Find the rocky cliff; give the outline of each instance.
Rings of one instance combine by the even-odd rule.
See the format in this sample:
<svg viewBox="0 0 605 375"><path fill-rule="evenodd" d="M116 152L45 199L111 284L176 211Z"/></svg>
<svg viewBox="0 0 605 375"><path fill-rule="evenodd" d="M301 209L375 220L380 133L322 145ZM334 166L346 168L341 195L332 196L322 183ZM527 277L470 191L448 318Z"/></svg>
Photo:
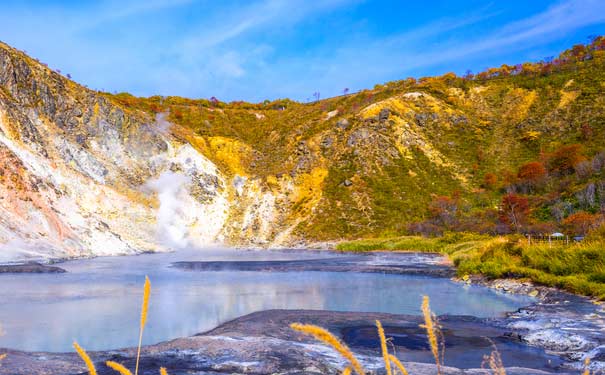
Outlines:
<svg viewBox="0 0 605 375"><path fill-rule="evenodd" d="M229 210L226 182L214 164L187 143L176 139L170 132L170 125L161 118L134 111L126 111L99 94L78 85L10 47L0 43L0 244L0 261L28 258L63 257L119 254L207 244L218 241Z"/></svg>

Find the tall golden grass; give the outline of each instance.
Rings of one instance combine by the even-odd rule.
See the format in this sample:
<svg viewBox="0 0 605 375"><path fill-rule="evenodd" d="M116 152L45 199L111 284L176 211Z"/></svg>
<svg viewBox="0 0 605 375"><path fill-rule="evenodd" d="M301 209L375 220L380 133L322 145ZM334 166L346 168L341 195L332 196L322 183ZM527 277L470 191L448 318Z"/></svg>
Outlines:
<svg viewBox="0 0 605 375"><path fill-rule="evenodd" d="M401 373L403 375L408 375L408 372L404 365L401 363L397 357L391 354L388 354L389 361L392 362Z"/></svg>
<svg viewBox="0 0 605 375"><path fill-rule="evenodd" d="M138 371L139 365L140 355L142 344L142 339L145 326L147 320L149 301L151 289L150 279L146 276L145 280L144 291L142 306L141 310L140 329L139 341L138 345L136 362L135 369L135 375L138 375Z"/></svg>
<svg viewBox="0 0 605 375"><path fill-rule="evenodd" d="M141 310L140 327L139 341L137 349L137 353L135 369L135 375L138 374L140 355L142 344L142 338L144 329L147 319L150 295L151 291L151 284L149 278L146 276L145 280L142 306ZM75 341L73 346L81 358L85 363L89 371L89 375L96 375L97 373L94 364L85 350L78 345ZM121 364L113 361L106 361L106 366L114 370L122 375L132 375L131 371ZM162 367L160 370L160 375L168 375L166 369Z"/></svg>
<svg viewBox="0 0 605 375"><path fill-rule="evenodd" d="M483 368L488 367L492 370L493 375L507 375L502 361L501 356L496 347L492 341L493 350L489 355L485 355L482 365Z"/></svg>
<svg viewBox="0 0 605 375"><path fill-rule="evenodd" d="M121 364L113 361L106 361L106 366L116 371L122 375L132 375L131 371Z"/></svg>
<svg viewBox="0 0 605 375"><path fill-rule="evenodd" d="M349 361L352 367L358 375L364 375L365 371L360 363L347 346L328 331L321 327L314 325L297 323L293 323L289 326L295 330L312 336L330 346L335 350L344 358Z"/></svg>
<svg viewBox="0 0 605 375"><path fill-rule="evenodd" d="M376 319L376 324L380 340L384 363L385 363L385 368L387 375L392 375L391 367L391 363L389 359L389 355L387 346L386 341L384 330L380 321Z"/></svg>
<svg viewBox="0 0 605 375"><path fill-rule="evenodd" d="M80 357L83 360L87 367L89 372L89 375L96 375L97 373L95 366L91 359L84 349L76 342L75 343L74 341L73 346Z"/></svg>
<svg viewBox="0 0 605 375"><path fill-rule="evenodd" d="M437 371L439 375L441 374L442 357L440 355L440 348L439 339L441 335L440 328L435 316L430 309L430 302L428 296L424 296L422 304L422 313L424 318L425 324L421 325L421 327L426 329L428 337L428 341L434 358L437 366Z"/></svg>
<svg viewBox="0 0 605 375"><path fill-rule="evenodd" d="M590 362L590 358L587 357L584 362L584 367L585 367L582 375L590 375L590 367L589 369Z"/></svg>

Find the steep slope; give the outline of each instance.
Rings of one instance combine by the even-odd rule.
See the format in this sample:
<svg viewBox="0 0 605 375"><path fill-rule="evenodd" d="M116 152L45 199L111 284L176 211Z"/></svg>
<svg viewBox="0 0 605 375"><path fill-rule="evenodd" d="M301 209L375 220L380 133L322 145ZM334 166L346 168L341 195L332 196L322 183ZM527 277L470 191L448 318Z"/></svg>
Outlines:
<svg viewBox="0 0 605 375"><path fill-rule="evenodd" d="M198 245L214 241L225 221L227 204L223 180L215 166L186 143L177 140L168 132L166 124L142 113L125 111L105 98L66 79L26 56L0 43L0 244L0 261L31 257L54 257L116 254L186 245L189 241Z"/></svg>

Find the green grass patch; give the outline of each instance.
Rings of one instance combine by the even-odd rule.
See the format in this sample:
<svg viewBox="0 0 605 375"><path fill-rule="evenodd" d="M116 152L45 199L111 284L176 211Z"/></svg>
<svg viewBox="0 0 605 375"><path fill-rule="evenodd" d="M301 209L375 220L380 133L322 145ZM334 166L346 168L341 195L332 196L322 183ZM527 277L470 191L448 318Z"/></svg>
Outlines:
<svg viewBox="0 0 605 375"><path fill-rule="evenodd" d="M500 278L510 278L527 279L541 285L557 287L573 293L605 299L605 240L597 239L566 245L530 244L521 236L510 236L492 237L481 235L462 233L456 233L434 238L415 237L410 236L382 239L368 239L339 243L337 250L358 252L383 250L384 251L416 251L437 252L445 254L452 260L457 269L458 275L481 274L491 279Z"/></svg>

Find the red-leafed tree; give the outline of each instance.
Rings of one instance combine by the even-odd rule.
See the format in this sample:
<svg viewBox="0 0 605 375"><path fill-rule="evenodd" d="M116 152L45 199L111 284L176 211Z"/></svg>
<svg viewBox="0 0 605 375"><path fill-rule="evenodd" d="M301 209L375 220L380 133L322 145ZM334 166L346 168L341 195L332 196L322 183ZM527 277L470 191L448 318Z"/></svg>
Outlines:
<svg viewBox="0 0 605 375"><path fill-rule="evenodd" d="M586 158L583 153L583 147L579 144L573 144L569 145L563 146L550 155L548 162L549 167L549 171L559 174L570 174L574 172L574 166L579 163L586 160Z"/></svg>
<svg viewBox="0 0 605 375"><path fill-rule="evenodd" d="M520 167L517 176L519 180L519 185L524 189L529 191L535 188L540 186L544 181L546 177L547 171L545 167L542 163L537 161L533 161L525 164Z"/></svg>
<svg viewBox="0 0 605 375"><path fill-rule="evenodd" d="M564 231L571 235L585 235L591 230L599 226L602 221L602 215L598 214L591 214L584 211L581 211L570 215L562 221Z"/></svg>
<svg viewBox="0 0 605 375"><path fill-rule="evenodd" d="M486 173L484 176L483 186L487 189L493 190L496 186L498 182L498 178L496 174L492 173Z"/></svg>
<svg viewBox="0 0 605 375"><path fill-rule="evenodd" d="M510 229L517 232L521 232L527 223L527 218L530 211L529 202L527 198L513 193L509 193L502 198L500 216L500 221L508 225Z"/></svg>

